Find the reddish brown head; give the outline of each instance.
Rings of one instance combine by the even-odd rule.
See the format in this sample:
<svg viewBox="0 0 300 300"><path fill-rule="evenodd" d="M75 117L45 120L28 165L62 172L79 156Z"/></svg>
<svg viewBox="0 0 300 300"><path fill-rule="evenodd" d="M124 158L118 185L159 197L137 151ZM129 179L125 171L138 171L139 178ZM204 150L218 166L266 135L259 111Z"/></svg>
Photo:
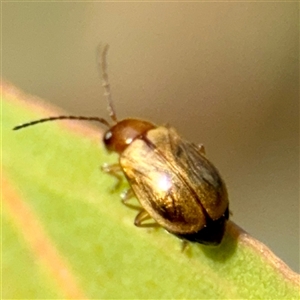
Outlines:
<svg viewBox="0 0 300 300"><path fill-rule="evenodd" d="M104 135L103 140L104 144L108 151L112 151L116 152L120 154L124 151L127 146L131 144L134 140L140 137L147 132L147 131L156 127L155 125L149 122L141 120L135 119L125 119L120 121L107 130Z"/></svg>

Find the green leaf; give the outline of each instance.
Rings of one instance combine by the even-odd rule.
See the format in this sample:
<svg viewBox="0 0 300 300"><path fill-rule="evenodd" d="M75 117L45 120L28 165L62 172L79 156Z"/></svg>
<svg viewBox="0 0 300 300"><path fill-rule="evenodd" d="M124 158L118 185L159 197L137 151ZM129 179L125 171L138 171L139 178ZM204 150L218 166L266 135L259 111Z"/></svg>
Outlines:
<svg viewBox="0 0 300 300"><path fill-rule="evenodd" d="M96 130L81 122L64 121L42 124L19 131L12 131L12 128L20 123L61 113L42 102L25 95L6 83L3 87L2 116L2 152L3 172L2 189L3 193L2 218L2 298L29 299L89 298L94 299L111 298L130 299L196 299L298 299L300 291L299 284L299 275L293 272L265 246L248 235L233 223L229 222L224 240L219 247L209 247L198 244L192 244L182 253L180 240L161 229L141 229L134 226L133 222L136 212L129 209L120 203L119 194L128 184L123 184L122 189L111 192L116 180L102 173L99 167L104 163L117 162L117 155L107 155L101 143L101 130Z"/></svg>

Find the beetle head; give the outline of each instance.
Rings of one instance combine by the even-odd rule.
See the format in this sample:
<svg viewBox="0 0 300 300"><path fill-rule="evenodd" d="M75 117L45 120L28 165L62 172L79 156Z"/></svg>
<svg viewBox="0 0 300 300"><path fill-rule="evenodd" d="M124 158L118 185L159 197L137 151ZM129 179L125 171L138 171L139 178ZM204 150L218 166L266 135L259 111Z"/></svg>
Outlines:
<svg viewBox="0 0 300 300"><path fill-rule="evenodd" d="M112 151L116 152L120 154L125 150L127 146L131 144L135 139L140 137L147 132L147 131L156 127L155 125L149 122L137 119L125 119L118 122L106 131L103 137L103 141L105 146L108 151Z"/></svg>

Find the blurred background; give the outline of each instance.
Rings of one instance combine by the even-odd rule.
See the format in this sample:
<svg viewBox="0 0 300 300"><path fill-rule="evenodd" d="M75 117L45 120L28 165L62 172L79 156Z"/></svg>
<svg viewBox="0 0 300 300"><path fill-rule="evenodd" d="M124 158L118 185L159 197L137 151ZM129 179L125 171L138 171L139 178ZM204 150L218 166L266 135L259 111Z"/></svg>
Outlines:
<svg viewBox="0 0 300 300"><path fill-rule="evenodd" d="M150 120L157 124L171 124L188 140L205 145L208 158L218 167L228 186L233 221L256 238L267 245L294 270L299 272L299 63L299 3L239 3L235 2L163 3L131 3L19 2L3 2L2 7L2 77L28 93L38 96L76 115L88 115L107 116L105 100L96 64L96 48L99 42L109 43L110 47L108 58L110 80L115 107L119 117L137 117Z"/></svg>

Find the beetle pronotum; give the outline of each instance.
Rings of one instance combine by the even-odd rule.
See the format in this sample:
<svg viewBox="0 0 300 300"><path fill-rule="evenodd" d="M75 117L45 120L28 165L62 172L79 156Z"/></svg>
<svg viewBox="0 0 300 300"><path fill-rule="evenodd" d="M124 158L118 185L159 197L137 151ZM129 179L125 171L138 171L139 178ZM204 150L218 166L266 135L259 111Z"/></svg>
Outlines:
<svg viewBox="0 0 300 300"><path fill-rule="evenodd" d="M78 120L96 121L108 127L103 137L104 145L108 151L113 151L119 154L119 163L103 167L104 171L121 179L120 173L124 174L131 187L122 197L122 202L126 205L139 211L135 219L134 224L139 227L146 227L158 225L180 238L186 241L196 242L209 245L218 245L222 240L229 215L227 191L224 183L217 170L205 155L204 147L183 140L172 127L164 126L157 126L148 121L131 118L118 121L112 102L107 72L106 59L108 44L102 52L101 61L103 84L108 102L108 109L112 124L102 118L96 117L70 116L55 116L29 122L15 127L14 130L44 122L67 119ZM135 195L140 203L140 207L130 204L129 200ZM150 224L145 221L152 218L156 223Z"/></svg>

